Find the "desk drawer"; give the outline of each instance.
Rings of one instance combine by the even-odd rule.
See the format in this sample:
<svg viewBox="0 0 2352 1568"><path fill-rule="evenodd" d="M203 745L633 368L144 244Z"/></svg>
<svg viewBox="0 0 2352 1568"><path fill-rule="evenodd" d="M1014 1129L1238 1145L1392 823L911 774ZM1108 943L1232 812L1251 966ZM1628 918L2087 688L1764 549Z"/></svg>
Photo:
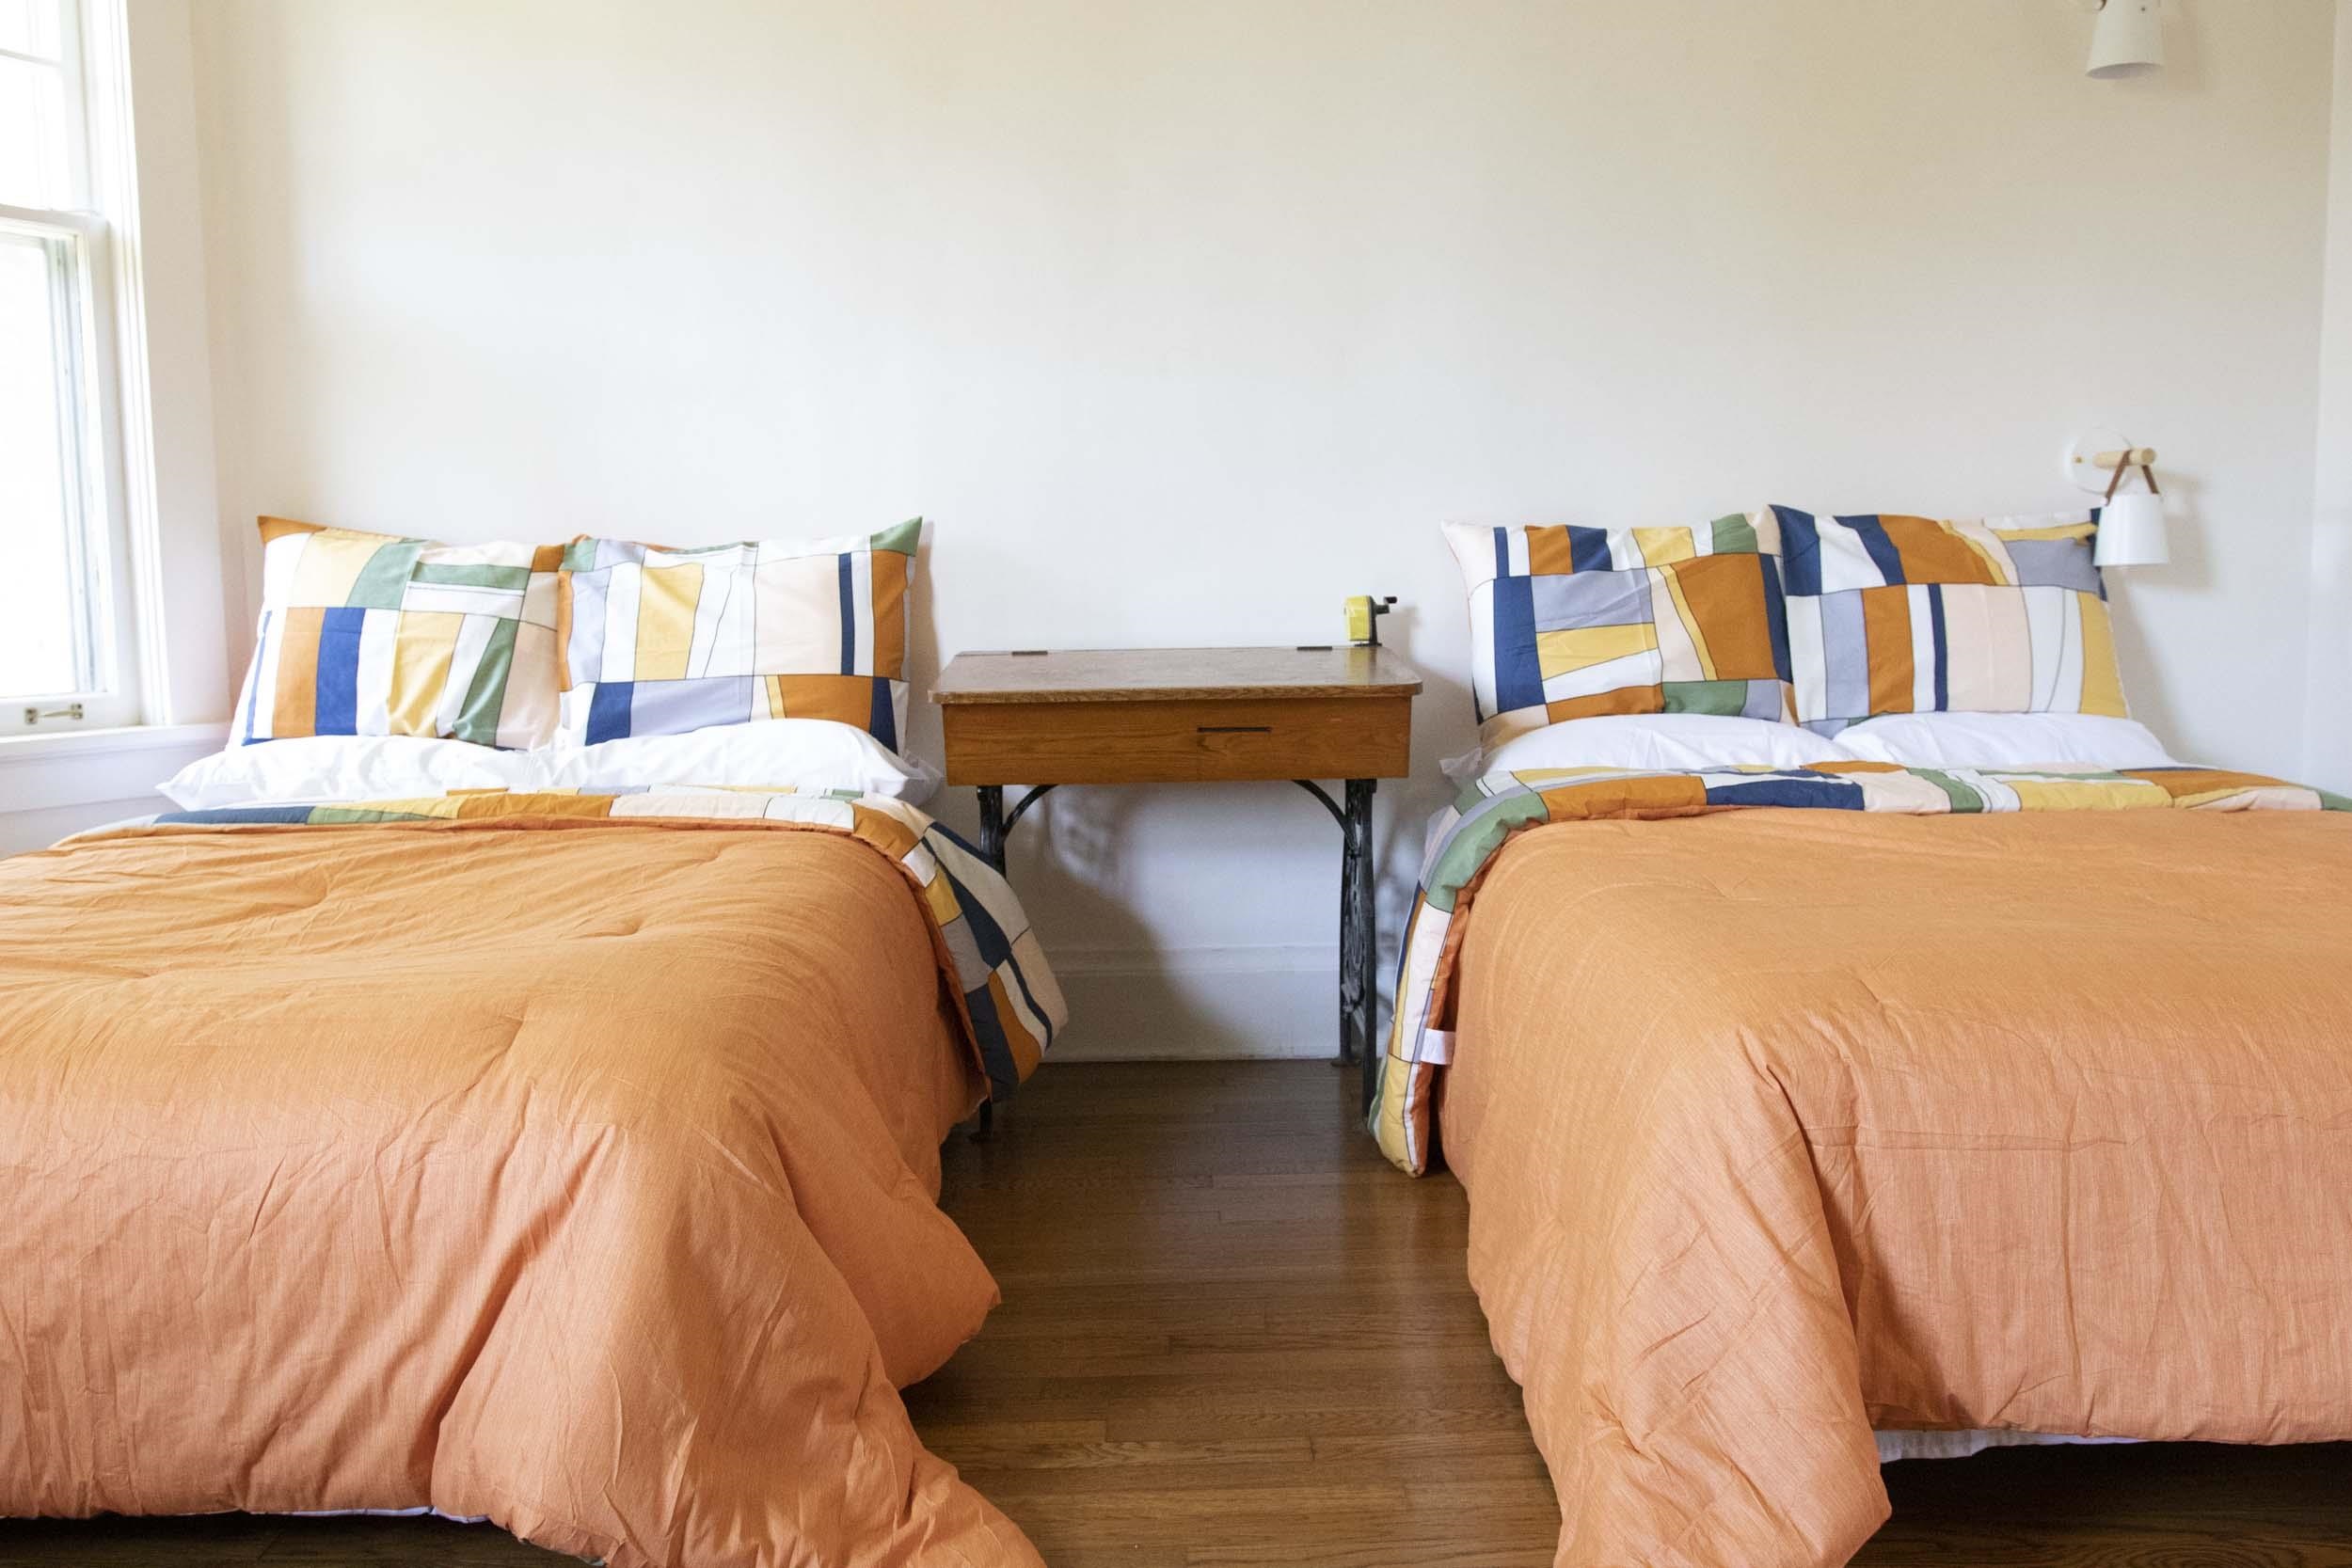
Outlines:
<svg viewBox="0 0 2352 1568"><path fill-rule="evenodd" d="M1410 695L1388 697L1260 700L961 703L944 706L947 782L951 784L1168 783L1399 777L1409 771Z"/></svg>

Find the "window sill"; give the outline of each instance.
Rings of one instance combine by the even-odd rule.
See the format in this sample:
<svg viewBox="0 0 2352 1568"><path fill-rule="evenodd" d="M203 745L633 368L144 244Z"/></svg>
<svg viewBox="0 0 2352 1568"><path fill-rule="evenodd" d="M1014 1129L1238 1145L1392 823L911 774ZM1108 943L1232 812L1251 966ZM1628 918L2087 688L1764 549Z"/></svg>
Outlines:
<svg viewBox="0 0 2352 1568"><path fill-rule="evenodd" d="M110 755L169 749L218 750L228 736L228 723L224 721L202 723L162 725L138 725L76 730L52 730L0 736L0 766L52 758Z"/></svg>

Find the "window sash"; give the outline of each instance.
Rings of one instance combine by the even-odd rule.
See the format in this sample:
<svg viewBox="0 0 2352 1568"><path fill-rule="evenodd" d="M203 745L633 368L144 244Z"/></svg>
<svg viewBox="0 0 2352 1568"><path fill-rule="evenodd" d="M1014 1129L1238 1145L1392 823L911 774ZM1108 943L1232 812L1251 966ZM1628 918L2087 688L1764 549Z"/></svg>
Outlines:
<svg viewBox="0 0 2352 1568"><path fill-rule="evenodd" d="M82 600L74 621L74 687L66 690L13 691L0 685L0 736L133 723L141 717L136 665L129 641L135 624L118 566L127 560L127 538L113 482L116 465L112 324L104 280L107 227L95 214L19 208L0 203L0 232L41 243L51 256L51 309L58 387L70 587ZM42 717L79 705L80 719Z"/></svg>
<svg viewBox="0 0 2352 1568"><path fill-rule="evenodd" d="M141 640L156 633L143 625L134 579L142 561L135 560L122 455L124 432L117 292L124 283L108 222L97 208L94 137L119 135L126 128L93 124L90 36L84 0L57 0L56 61L61 83L66 121L66 193L72 209L34 209L0 204L0 230L48 243L60 258L53 277L52 319L57 335L62 446L69 447L66 478L71 589L82 598L75 621L75 690L0 693L0 737L134 724L148 717L145 686L161 678ZM108 199L132 199L127 166L108 181ZM112 23L110 56L120 52L119 4L100 0ZM109 141L114 156L127 160L131 150Z"/></svg>
<svg viewBox="0 0 2352 1568"><path fill-rule="evenodd" d="M92 162L86 45L80 0L56 0L56 44L59 54L54 58L0 47L0 56L56 74L65 130L64 141L66 206L56 211L82 211L92 207Z"/></svg>

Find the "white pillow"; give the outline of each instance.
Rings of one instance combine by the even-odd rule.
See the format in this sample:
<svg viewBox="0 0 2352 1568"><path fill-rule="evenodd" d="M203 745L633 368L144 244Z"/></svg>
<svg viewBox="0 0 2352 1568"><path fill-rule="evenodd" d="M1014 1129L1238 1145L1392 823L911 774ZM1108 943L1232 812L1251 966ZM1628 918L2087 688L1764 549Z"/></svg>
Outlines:
<svg viewBox="0 0 2352 1568"><path fill-rule="evenodd" d="M1463 783L1487 772L1588 767L1636 769L1681 769L1740 765L1785 768L1829 760L1854 760L1839 741L1826 740L1795 725L1750 718L1692 714L1603 715L1557 722L1509 740L1492 752L1451 759L1442 765L1448 775Z"/></svg>
<svg viewBox="0 0 2352 1568"><path fill-rule="evenodd" d="M500 750L468 741L408 736L319 736L238 744L188 765L160 789L182 809L198 810L250 804L407 799L459 789L537 788L546 768L538 752Z"/></svg>
<svg viewBox="0 0 2352 1568"><path fill-rule="evenodd" d="M2160 742L2144 725L2129 719L2069 713L2023 713L1931 712L1881 716L1843 728L1836 739L1865 760L1929 767L2053 766L2118 768L2176 766Z"/></svg>
<svg viewBox="0 0 2352 1568"><path fill-rule="evenodd" d="M683 735L626 737L578 749L502 751L465 741L414 736L312 736L237 746L192 763L161 788L180 808L195 810L252 804L405 799L461 789L619 789L665 784L850 789L921 804L935 791L940 776L934 768L899 757L856 726L824 720L785 719L707 728Z"/></svg>
<svg viewBox="0 0 2352 1568"><path fill-rule="evenodd" d="M934 792L942 777L936 768L900 756L857 726L834 721L787 718L707 727L682 734L625 736L584 747L561 747L540 754L548 772L548 787L604 789L678 784L745 787L848 789L921 804Z"/></svg>

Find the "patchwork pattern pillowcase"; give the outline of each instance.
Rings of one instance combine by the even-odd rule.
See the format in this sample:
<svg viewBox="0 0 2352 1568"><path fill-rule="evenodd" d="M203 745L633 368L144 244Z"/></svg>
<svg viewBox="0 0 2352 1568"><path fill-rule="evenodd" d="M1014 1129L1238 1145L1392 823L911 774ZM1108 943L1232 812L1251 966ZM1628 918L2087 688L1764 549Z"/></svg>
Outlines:
<svg viewBox="0 0 2352 1568"><path fill-rule="evenodd" d="M906 719L905 662L912 604L911 582L921 521L917 518L873 535L804 542L765 541L676 549L616 540L581 537L565 549L557 603L564 668L559 735L569 743L593 744L624 736L675 734L755 720L810 717L851 723L896 751Z"/></svg>
<svg viewBox="0 0 2352 1568"><path fill-rule="evenodd" d="M238 701L233 739L240 744L308 736L420 736L516 749L542 744L553 734L558 709L557 577L561 546L503 543L462 546L264 517L260 522L263 546L263 595L255 653Z"/></svg>
<svg viewBox="0 0 2352 1568"><path fill-rule="evenodd" d="M2101 576L2093 562L2098 513L1955 521L1883 515L1822 518L1775 506L1781 538L1797 718L1823 736L1875 715L1937 711L2079 713L2127 718Z"/></svg>
<svg viewBox="0 0 2352 1568"><path fill-rule="evenodd" d="M1611 714L1700 713L1783 721L1788 717L1788 660L1775 521L1770 513L1727 516L1695 527L1606 530L1573 527L1502 528L1447 525L1446 535L1462 569L1470 594L1473 689L1484 746L1490 751L1514 736L1565 720Z"/></svg>

